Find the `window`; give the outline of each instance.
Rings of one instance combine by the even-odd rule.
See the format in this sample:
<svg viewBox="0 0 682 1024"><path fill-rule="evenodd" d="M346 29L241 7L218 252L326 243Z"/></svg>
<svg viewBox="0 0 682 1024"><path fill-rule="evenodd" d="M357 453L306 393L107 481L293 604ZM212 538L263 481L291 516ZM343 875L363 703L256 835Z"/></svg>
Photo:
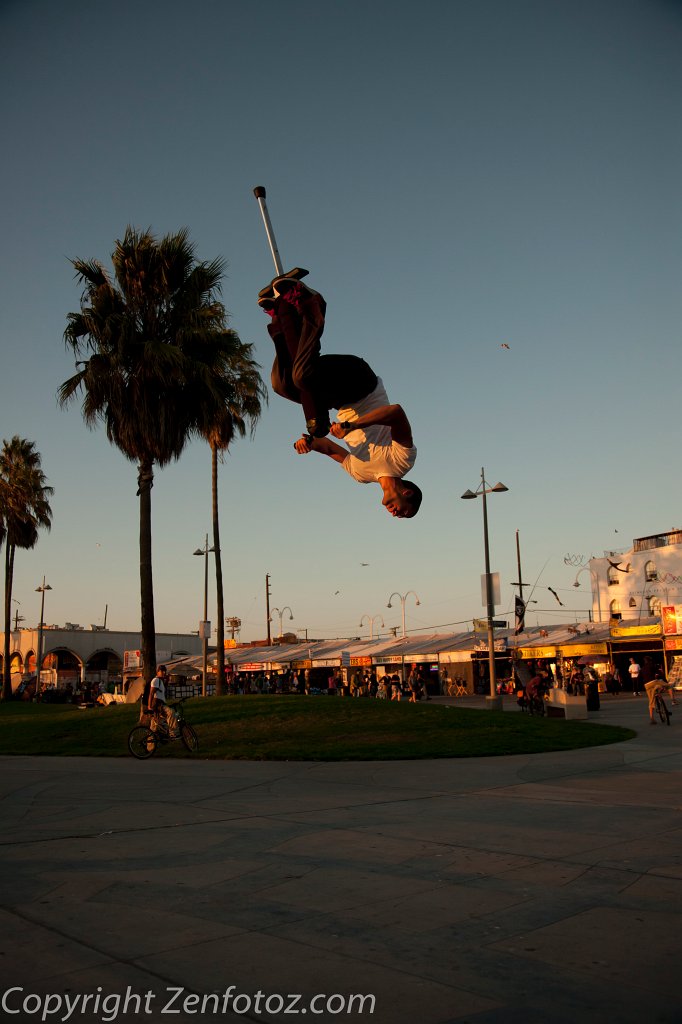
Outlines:
<svg viewBox="0 0 682 1024"><path fill-rule="evenodd" d="M631 597L628 604L630 608L635 608L637 605L636 601L634 597Z"/></svg>
<svg viewBox="0 0 682 1024"><path fill-rule="evenodd" d="M655 596L650 596L648 599L648 610L650 616L660 616L661 612L661 599Z"/></svg>
<svg viewBox="0 0 682 1024"><path fill-rule="evenodd" d="M657 580L658 577L655 563L652 561L648 561L645 565L645 580L649 582Z"/></svg>
<svg viewBox="0 0 682 1024"><path fill-rule="evenodd" d="M620 582L618 570L611 566L610 566L607 574L608 586L618 585Z"/></svg>
<svg viewBox="0 0 682 1024"><path fill-rule="evenodd" d="M620 603L616 600L612 600L609 605L610 611L610 617L613 619L621 619L621 614Z"/></svg>

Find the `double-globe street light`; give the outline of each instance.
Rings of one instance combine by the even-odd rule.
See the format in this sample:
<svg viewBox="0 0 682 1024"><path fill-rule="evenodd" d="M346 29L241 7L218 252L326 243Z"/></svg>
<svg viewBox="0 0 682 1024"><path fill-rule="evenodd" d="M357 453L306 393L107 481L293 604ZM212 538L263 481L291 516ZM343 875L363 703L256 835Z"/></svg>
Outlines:
<svg viewBox="0 0 682 1024"><path fill-rule="evenodd" d="M279 617L279 636L281 640L283 633L282 621L285 612L289 611L289 616L290 620L294 619L292 610L290 606L286 606L281 610L278 608L273 608L272 611L273 613L277 613ZM273 621L272 615L269 621Z"/></svg>
<svg viewBox="0 0 682 1024"><path fill-rule="evenodd" d="M362 628L366 618L368 620L370 627L370 639L371 641L374 637L373 631L374 627L374 622L377 620L381 620L381 627L385 628L383 617L381 615L377 615L371 618L368 614L363 615L359 624L359 628Z"/></svg>
<svg viewBox="0 0 682 1024"><path fill-rule="evenodd" d="M44 616L45 592L53 588L47 583L44 575L42 585L36 588L36 592L41 592L41 606L39 626L36 667L36 679L35 698L37 698L40 690L40 676L42 657L43 640Z"/></svg>
<svg viewBox="0 0 682 1024"><path fill-rule="evenodd" d="M420 600L414 591L410 590L405 595L401 595L397 592L391 593L387 606L388 608L392 608L391 602L392 598L396 596L400 599L402 608L402 637L406 638L405 611L405 606L407 598L411 593L415 597L417 606L420 606Z"/></svg>
<svg viewBox="0 0 682 1024"><path fill-rule="evenodd" d="M214 552L214 547L209 547L208 540L208 533L206 535L204 548L198 548L192 553L196 556L203 556L205 561L204 572L204 593L203 620L200 626L200 635L202 642L202 696L206 697L207 679L208 643L210 632L210 625L207 620L208 616L208 556L209 552Z"/></svg>
<svg viewBox="0 0 682 1024"><path fill-rule="evenodd" d="M486 482L483 467L481 473L481 483L474 493L469 489L460 497L465 500L473 499L481 495L483 500L483 515L484 537L486 598L490 687L489 704L491 708L501 707L502 699L497 693L495 663L494 636L494 609L492 580L490 568L488 525L486 496L490 493L500 493L509 490L506 486L499 482L492 487L486 489Z"/></svg>

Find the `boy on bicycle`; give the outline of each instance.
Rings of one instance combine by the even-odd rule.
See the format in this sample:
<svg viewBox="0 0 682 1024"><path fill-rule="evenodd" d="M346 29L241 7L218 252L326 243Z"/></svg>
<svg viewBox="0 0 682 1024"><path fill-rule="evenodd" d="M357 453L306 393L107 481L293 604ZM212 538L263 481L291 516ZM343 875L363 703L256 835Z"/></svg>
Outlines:
<svg viewBox="0 0 682 1024"><path fill-rule="evenodd" d="M660 669L656 669L654 679L646 683L644 687L648 700L648 707L650 719L650 724L655 724L654 716L656 696L666 690L672 691L672 684L665 680ZM674 699L672 703L677 703Z"/></svg>
<svg viewBox="0 0 682 1024"><path fill-rule="evenodd" d="M171 738L179 737L179 732L177 716L172 707L167 704L165 684L168 680L168 673L165 665L159 665L155 678L151 681L148 707L153 717L152 729L154 729L158 718L164 717L166 721L168 732Z"/></svg>

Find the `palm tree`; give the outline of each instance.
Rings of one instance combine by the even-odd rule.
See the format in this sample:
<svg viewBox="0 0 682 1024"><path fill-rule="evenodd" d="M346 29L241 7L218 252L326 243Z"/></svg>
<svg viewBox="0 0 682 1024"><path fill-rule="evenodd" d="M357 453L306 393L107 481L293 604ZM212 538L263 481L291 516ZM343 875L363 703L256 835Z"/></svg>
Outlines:
<svg viewBox="0 0 682 1024"><path fill-rule="evenodd" d="M52 517L49 499L53 492L52 488L46 485L46 477L42 470L40 453L36 451L34 443L15 435L10 441L4 440L0 458L0 545L5 542L5 583L2 700L11 700L11 668L10 664L11 614L14 563L16 548L31 549L37 544L39 528L50 529Z"/></svg>
<svg viewBox="0 0 682 1024"><path fill-rule="evenodd" d="M218 299L224 264L219 258L209 263L198 262L186 228L157 242L149 230L141 232L128 226L122 241L117 241L112 255L113 279L98 261L72 260L83 289L80 312L68 314L64 340L78 358L88 357L77 363L77 373L61 385L57 395L62 406L83 392L82 413L88 427L104 422L108 439L136 464L140 505L140 572L142 648L145 680L149 682L155 673L156 663L152 560L151 493L155 465L162 467L180 456L189 439L200 434L205 406L215 410L222 396L226 403L231 393L219 374L221 343L226 336L224 307Z"/></svg>
<svg viewBox="0 0 682 1024"><path fill-rule="evenodd" d="M259 365L252 360L253 345L242 343L234 331L226 331L221 339L220 358L215 370L224 387L214 404L206 403L203 408L204 415L201 432L211 448L212 480L212 520L216 578L217 656L216 695L222 695L225 689L224 598L219 522L218 479L218 460L223 460L225 452L236 437L244 437L248 423L252 435L261 412L261 401L267 401L267 393L259 372Z"/></svg>

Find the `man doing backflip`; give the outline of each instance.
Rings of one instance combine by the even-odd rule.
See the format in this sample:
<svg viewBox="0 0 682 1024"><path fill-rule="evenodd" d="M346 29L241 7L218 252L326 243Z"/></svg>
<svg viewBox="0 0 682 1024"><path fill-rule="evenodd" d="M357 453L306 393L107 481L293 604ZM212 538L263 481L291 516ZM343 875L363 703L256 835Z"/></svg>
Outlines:
<svg viewBox="0 0 682 1024"><path fill-rule="evenodd" d="M297 268L276 279L259 293L259 304L272 318L267 328L276 348L271 377L273 389L277 394L303 406L307 430L293 446L300 455L315 451L327 455L360 483L378 482L382 489L382 504L395 518L410 518L417 514L422 498L420 488L404 478L415 463L417 453L408 419L400 405L390 404L383 384L365 360L353 355L321 354L321 338L325 323L326 303L322 296L300 282L307 272ZM348 450L326 437L329 433L347 443ZM329 409L338 409L337 422L330 424Z"/></svg>

